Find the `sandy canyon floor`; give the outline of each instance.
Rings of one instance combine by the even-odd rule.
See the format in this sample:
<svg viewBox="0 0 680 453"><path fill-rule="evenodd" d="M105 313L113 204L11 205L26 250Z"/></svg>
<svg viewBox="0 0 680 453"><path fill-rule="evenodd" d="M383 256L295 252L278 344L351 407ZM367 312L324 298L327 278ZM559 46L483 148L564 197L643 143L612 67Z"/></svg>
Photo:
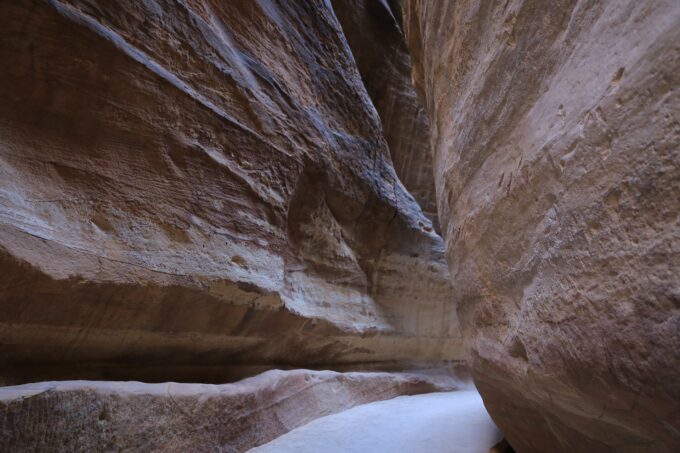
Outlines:
<svg viewBox="0 0 680 453"><path fill-rule="evenodd" d="M478 393L473 390L407 396L361 405L336 414L320 418L289 432L265 445L249 450L253 453L282 453L286 452L307 453L352 453L409 452L474 453L487 452L502 436L489 416Z"/></svg>

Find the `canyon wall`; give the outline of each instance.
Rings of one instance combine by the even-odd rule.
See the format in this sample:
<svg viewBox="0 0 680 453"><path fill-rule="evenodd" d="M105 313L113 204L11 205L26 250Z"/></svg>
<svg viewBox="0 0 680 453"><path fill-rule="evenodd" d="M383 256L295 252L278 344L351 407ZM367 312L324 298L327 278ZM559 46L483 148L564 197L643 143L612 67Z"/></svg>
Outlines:
<svg viewBox="0 0 680 453"><path fill-rule="evenodd" d="M368 368L461 359L463 355L442 240L394 171L389 145L398 148L395 160L406 161L405 147L427 134L394 139L396 125L383 129L341 27L329 2L252 1L19 0L0 2L0 232L0 381L11 383L40 379L73 378L222 381L276 366ZM424 117L412 99L391 108L390 117ZM405 60L398 69L403 79Z"/></svg>
<svg viewBox="0 0 680 453"><path fill-rule="evenodd" d="M429 136L429 119L411 81L411 62L402 28L402 10L401 1L347 0L332 0L333 8L344 32L366 89L379 115L397 175L422 208L423 212L433 223L434 230L439 231Z"/></svg>
<svg viewBox="0 0 680 453"><path fill-rule="evenodd" d="M464 340L470 353L475 380L492 417L518 452L572 451L671 452L680 448L680 92L680 2L669 0L550 1L514 0L493 2L405 0L404 23L414 65L414 79L429 112L438 207Z"/></svg>

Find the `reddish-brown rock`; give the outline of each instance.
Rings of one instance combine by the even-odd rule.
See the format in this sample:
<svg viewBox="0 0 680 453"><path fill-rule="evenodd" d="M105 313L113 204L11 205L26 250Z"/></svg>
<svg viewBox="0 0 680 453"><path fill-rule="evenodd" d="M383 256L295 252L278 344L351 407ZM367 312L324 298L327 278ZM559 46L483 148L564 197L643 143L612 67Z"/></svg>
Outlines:
<svg viewBox="0 0 680 453"><path fill-rule="evenodd" d="M503 2L406 0L404 22L414 63L414 75L430 114L438 207L464 337L471 354L475 381L494 420L517 451L640 452L674 452L680 450L680 46L680 2L669 0L553 1L516 0Z"/></svg>
<svg viewBox="0 0 680 453"><path fill-rule="evenodd" d="M0 2L0 302L0 356L4 381L73 377L224 380L235 367L308 366L346 366L460 359L462 355L441 238L396 176L381 125L329 2L187 1L20 0Z"/></svg>
<svg viewBox="0 0 680 453"><path fill-rule="evenodd" d="M397 396L456 389L456 382L447 376L401 373L340 373L300 370L285 372L274 370L233 384L219 385L197 384L83 381L47 382L0 388L0 452L93 452L114 451L137 452L242 452L273 439L316 418L331 414L356 405Z"/></svg>

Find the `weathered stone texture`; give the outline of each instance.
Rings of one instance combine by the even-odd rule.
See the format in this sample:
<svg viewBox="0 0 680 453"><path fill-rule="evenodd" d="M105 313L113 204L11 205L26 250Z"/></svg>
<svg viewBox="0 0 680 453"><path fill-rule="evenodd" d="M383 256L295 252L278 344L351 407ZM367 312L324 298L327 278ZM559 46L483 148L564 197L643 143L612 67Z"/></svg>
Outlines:
<svg viewBox="0 0 680 453"><path fill-rule="evenodd" d="M48 377L59 368L59 377L106 377L100 370L109 369L116 378L143 377L147 371L182 370L196 380L208 375L222 381L221 366L328 365L458 359L462 355L441 238L395 174L382 128L330 3L275 1L177 1L19 0L0 2L0 304L0 355L6 382Z"/></svg>
<svg viewBox="0 0 680 453"><path fill-rule="evenodd" d="M471 354L476 383L494 420L517 451L582 451L671 452L680 449L680 90L680 2L672 1L554 1L512 0L503 2L406 0L404 23L414 65L414 76L430 114L437 200L464 338Z"/></svg>
<svg viewBox="0 0 680 453"><path fill-rule="evenodd" d="M219 385L197 384L83 381L47 382L0 388L0 452L95 452L114 451L137 452L242 452L267 442L292 429L319 417L331 414L356 405L403 395L452 390L456 388L454 380L445 376L401 373L340 373L300 370L285 372L274 370L233 384Z"/></svg>
<svg viewBox="0 0 680 453"><path fill-rule="evenodd" d="M396 173L407 189L414 197L433 224L435 230L439 231L429 136L429 120L411 82L411 62L402 28L401 1L349 0L332 0L333 7L347 40L367 91L380 117L385 138L389 146Z"/></svg>

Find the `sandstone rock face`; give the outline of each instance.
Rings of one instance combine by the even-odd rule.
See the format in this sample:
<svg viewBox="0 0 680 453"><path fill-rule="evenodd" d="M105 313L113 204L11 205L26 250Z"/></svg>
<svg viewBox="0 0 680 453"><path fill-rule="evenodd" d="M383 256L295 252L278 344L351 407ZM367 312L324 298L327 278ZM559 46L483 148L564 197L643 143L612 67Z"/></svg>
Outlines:
<svg viewBox="0 0 680 453"><path fill-rule="evenodd" d="M144 384L136 382L71 381L39 383L0 388L0 450L10 452L49 452L58 451L81 452L116 451L137 452L242 452L267 442L292 429L315 419L356 405L397 396L452 390L456 383L450 378L401 373L350 373L316 372L301 370L286 372L274 370L234 384L219 385L166 383L162 384Z"/></svg>
<svg viewBox="0 0 680 453"><path fill-rule="evenodd" d="M385 138L389 146L396 173L407 189L415 198L438 232L438 226L434 182L429 139L429 120L411 81L411 63L402 28L401 1L349 0L332 0L333 8L342 27L368 93L380 117Z"/></svg>
<svg viewBox="0 0 680 453"><path fill-rule="evenodd" d="M680 446L680 127L680 3L676 1L567 1L445 2L405 1L405 25L419 91L425 98L430 116L438 205L464 338L471 353L475 379L491 415L517 451L677 451Z"/></svg>
<svg viewBox="0 0 680 453"><path fill-rule="evenodd" d="M190 1L19 0L0 3L0 220L0 356L4 382L81 377L224 380L226 365L254 367L391 363L418 360L460 359L462 354L442 240L396 175L382 128L330 2ZM418 130L402 139L388 135L402 161ZM403 88L390 88L391 98Z"/></svg>

